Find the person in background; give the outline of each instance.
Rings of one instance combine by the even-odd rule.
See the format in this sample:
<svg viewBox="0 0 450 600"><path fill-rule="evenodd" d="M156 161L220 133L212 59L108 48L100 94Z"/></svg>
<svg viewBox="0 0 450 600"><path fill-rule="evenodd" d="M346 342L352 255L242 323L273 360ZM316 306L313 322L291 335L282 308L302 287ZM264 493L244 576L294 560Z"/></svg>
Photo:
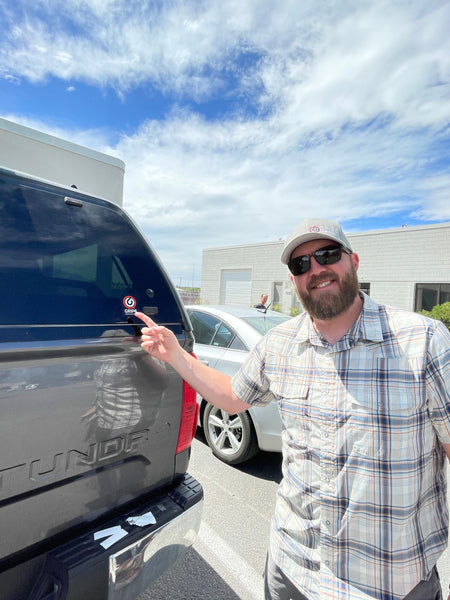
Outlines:
<svg viewBox="0 0 450 600"><path fill-rule="evenodd" d="M277 401L282 421L283 478L280 484L272 523L264 586L266 600L442 600L442 593L436 563L448 544L448 511L446 495L446 456L450 458L450 333L441 322L377 303L359 290L357 272L360 260L337 222L323 219L307 219L288 236L280 259L290 270L292 283L306 312L274 328L257 344L233 379L197 361L180 347L172 332L152 322L145 314L136 313L148 326L142 329L142 348L151 355L172 365L206 400L231 414ZM394 269L402 253L395 257L384 267Z"/></svg>
<svg viewBox="0 0 450 600"><path fill-rule="evenodd" d="M254 308L261 309L265 309L266 307L266 303L268 299L268 295L264 293L262 293L260 298L260 302L254 305Z"/></svg>

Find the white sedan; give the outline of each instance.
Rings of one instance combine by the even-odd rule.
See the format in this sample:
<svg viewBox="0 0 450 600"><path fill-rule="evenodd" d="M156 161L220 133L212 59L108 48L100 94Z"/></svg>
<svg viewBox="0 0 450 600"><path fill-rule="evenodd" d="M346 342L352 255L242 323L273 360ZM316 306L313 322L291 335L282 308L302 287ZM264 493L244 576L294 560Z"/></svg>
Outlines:
<svg viewBox="0 0 450 600"><path fill-rule="evenodd" d="M194 351L199 360L220 371L233 376L237 371L249 352L269 329L289 319L290 317L274 311L251 308L228 306L193 305L186 307L194 330L195 344ZM281 452L281 423L277 402L272 402L268 407L251 407L243 413L232 415L207 403L204 399L198 396L200 406L199 417L199 425L203 428L206 440L214 455L226 463L234 465L251 459L259 450Z"/></svg>

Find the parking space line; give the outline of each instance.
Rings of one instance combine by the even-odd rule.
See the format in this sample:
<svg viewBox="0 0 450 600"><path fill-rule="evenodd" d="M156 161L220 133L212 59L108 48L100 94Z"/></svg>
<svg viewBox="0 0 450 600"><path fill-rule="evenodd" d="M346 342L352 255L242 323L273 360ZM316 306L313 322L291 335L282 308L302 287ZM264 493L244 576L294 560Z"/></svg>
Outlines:
<svg viewBox="0 0 450 600"><path fill-rule="evenodd" d="M250 566L246 560L232 549L217 533L203 521L201 524L198 536L198 541L206 547L208 551L216 558L227 571L232 573L233 577L239 581L240 585L244 587L248 595L244 600L263 600L263 574L258 572ZM199 544L196 544L196 551L200 554L202 554ZM204 560L209 558L203 555ZM239 591L233 590L239 595ZM226 582L230 585L228 578Z"/></svg>

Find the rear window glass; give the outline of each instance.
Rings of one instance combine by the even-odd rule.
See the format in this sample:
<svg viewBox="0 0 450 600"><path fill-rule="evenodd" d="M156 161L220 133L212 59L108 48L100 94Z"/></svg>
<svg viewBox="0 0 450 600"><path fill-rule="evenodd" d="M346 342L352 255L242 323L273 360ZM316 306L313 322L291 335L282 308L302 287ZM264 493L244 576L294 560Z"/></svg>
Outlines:
<svg viewBox="0 0 450 600"><path fill-rule="evenodd" d="M4 325L114 325L131 323L132 309L145 310L158 323L180 323L180 314L172 289L161 270L159 263L137 230L123 213L101 202L80 200L81 206L65 201L64 192L43 184L35 187L21 183L14 178L0 177L0 274L2 285L0 297L0 323Z"/></svg>
<svg viewBox="0 0 450 600"><path fill-rule="evenodd" d="M214 346L220 347L227 348L230 344L235 335L233 331L229 328L222 322L219 327L216 334L213 339L212 344Z"/></svg>
<svg viewBox="0 0 450 600"><path fill-rule="evenodd" d="M265 315L250 317L242 317L242 319L264 336L270 329L290 319L292 317L285 315Z"/></svg>
<svg viewBox="0 0 450 600"><path fill-rule="evenodd" d="M189 310L188 312L191 322L193 328L194 336L196 343L207 345L210 345L220 326L221 321L216 317L203 312Z"/></svg>

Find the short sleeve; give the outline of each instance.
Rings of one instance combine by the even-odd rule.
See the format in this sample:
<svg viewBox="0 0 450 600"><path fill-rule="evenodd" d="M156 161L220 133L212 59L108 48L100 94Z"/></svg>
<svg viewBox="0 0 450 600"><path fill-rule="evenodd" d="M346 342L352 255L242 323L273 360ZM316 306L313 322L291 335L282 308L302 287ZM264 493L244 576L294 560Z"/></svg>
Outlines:
<svg viewBox="0 0 450 600"><path fill-rule="evenodd" d="M263 338L248 355L246 359L239 370L232 379L232 388L237 397L243 401L251 405L266 405L273 399L273 395L269 388L269 381L265 373L265 350L266 338Z"/></svg>
<svg viewBox="0 0 450 600"><path fill-rule="evenodd" d="M438 322L430 342L428 354L427 369L427 400L431 418L439 439L443 443L450 443L450 332L442 323Z"/></svg>

